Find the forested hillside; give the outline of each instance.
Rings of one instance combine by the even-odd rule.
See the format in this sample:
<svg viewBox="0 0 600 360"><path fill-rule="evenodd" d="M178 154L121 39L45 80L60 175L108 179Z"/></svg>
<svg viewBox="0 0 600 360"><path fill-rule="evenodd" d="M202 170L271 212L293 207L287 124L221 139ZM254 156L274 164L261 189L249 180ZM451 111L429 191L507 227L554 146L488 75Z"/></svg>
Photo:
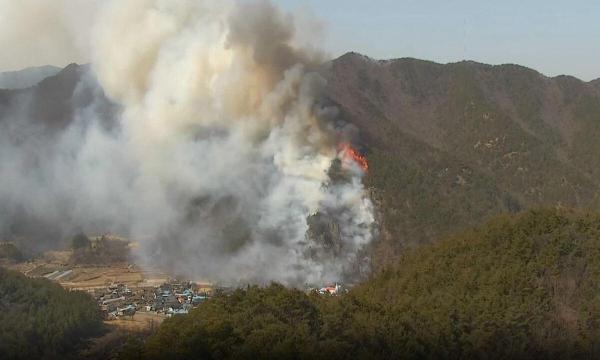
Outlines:
<svg viewBox="0 0 600 360"><path fill-rule="evenodd" d="M82 292L65 290L61 286L46 279L32 279L16 272L0 268L0 359L63 359L76 358L76 349L86 338L98 334L102 329L101 317L95 302L88 294Z"/></svg>
<svg viewBox="0 0 600 360"><path fill-rule="evenodd" d="M401 358L594 358L600 356L600 288L597 280L600 275L600 214L563 210L533 210L519 215L496 217L484 225L463 231L436 242L406 252L399 262L340 297L322 297L275 285L265 288L252 287L214 298L185 316L166 320L155 335L137 349L129 347L123 357L232 359L243 358L296 358L300 359Z"/></svg>
<svg viewBox="0 0 600 360"><path fill-rule="evenodd" d="M379 61L354 53L349 53L331 62L327 72L329 97L341 110L341 117L358 127L363 149L371 165L367 182L374 190L384 221L384 230L378 253L379 264L397 255L402 247L431 241L440 235L480 222L494 214L517 211L538 206L564 206L599 209L600 164L598 139L600 135L600 91L596 82L586 83L570 76L548 78L533 70L515 65L492 66L473 62L463 62L444 65L415 59L403 59Z"/></svg>

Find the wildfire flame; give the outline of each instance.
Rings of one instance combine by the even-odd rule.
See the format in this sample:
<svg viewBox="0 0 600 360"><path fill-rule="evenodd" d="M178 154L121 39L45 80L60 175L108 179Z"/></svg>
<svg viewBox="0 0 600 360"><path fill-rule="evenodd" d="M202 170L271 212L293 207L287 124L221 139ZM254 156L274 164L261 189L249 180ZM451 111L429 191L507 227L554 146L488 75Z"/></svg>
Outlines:
<svg viewBox="0 0 600 360"><path fill-rule="evenodd" d="M367 159L363 156L348 143L346 142L340 144L338 148L341 155L342 159L348 159L352 161L360 167L364 172L368 172L368 164Z"/></svg>

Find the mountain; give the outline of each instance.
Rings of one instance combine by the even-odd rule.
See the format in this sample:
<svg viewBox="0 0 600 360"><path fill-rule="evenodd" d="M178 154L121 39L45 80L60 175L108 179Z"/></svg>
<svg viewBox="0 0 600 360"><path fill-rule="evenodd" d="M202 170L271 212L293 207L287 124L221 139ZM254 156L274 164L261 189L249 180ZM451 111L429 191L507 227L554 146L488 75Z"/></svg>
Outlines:
<svg viewBox="0 0 600 360"><path fill-rule="evenodd" d="M600 209L600 144L596 139L600 138L600 80L585 82L569 76L547 77L531 69L515 65L491 66L470 61L442 64L409 58L379 61L354 53L349 53L325 65L323 72L328 81L326 98L340 109L340 117L356 126L360 135L356 145L369 160L369 173L365 180L377 205L380 228L379 240L374 249L374 263L379 266L397 258L405 248L425 243L466 226L476 225L499 213L514 212L538 206ZM90 106L109 122L117 108L107 100L90 73L88 65L72 64L28 89L0 90L0 124L20 106L29 119L34 119L53 131L62 129L73 120L74 110ZM40 228L27 223L14 226L15 231Z"/></svg>
<svg viewBox="0 0 600 360"><path fill-rule="evenodd" d="M516 65L493 66L469 61L447 64L441 64L409 58L379 61L354 53L348 53L330 63L326 72L329 99L340 108L341 116L358 127L361 138L361 146L371 164L367 181L372 190L379 209L383 227L375 258L381 264L396 256L405 247L423 243L464 226L479 223L497 213L512 212L538 206L592 208L600 208L600 142L600 87L598 81L587 83L569 76L547 77L531 69Z"/></svg>
<svg viewBox="0 0 600 360"><path fill-rule="evenodd" d="M48 66L32 67L16 71L0 72L0 89L20 89L34 86L47 77L55 75L62 69L54 66L46 65Z"/></svg>
<svg viewBox="0 0 600 360"><path fill-rule="evenodd" d="M77 109L83 109L89 106L94 106L97 113L106 120L110 119L115 107L104 95L102 90L90 73L90 65L70 64L54 75L47 77L34 86L24 89L0 89L0 123L9 119L11 115L18 114L21 121L29 121L41 124L52 131L62 129L73 121L73 115Z"/></svg>
<svg viewBox="0 0 600 360"><path fill-rule="evenodd" d="M38 176L42 182L46 180L37 173L38 168L43 167L45 159L42 155L51 150L53 141L75 118L77 111L93 110L94 114L106 124L110 125L117 107L106 98L89 70L89 65L70 64L56 74L45 78L36 85L25 89L0 89L0 146L6 155L25 143L28 147L17 154L26 157L31 165L27 170L30 176ZM0 240L18 240L20 249L26 252L51 249L65 239L63 225L53 220L36 218L24 207L6 202L0 205ZM15 154L6 157L11 159Z"/></svg>

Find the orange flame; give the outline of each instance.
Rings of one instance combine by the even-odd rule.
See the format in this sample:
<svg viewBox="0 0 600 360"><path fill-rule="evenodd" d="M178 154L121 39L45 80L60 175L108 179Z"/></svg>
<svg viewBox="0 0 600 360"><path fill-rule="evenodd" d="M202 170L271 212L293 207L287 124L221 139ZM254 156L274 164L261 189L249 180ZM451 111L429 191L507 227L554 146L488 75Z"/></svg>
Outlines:
<svg viewBox="0 0 600 360"><path fill-rule="evenodd" d="M365 157L363 156L348 143L340 143L339 148L343 157L349 159L353 161L366 173L368 169L368 163Z"/></svg>

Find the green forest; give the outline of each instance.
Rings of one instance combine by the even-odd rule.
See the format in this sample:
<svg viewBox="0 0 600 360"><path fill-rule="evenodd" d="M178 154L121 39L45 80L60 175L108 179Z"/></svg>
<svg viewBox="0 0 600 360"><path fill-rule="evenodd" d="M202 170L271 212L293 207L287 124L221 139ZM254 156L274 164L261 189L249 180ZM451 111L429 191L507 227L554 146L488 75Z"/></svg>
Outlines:
<svg viewBox="0 0 600 360"><path fill-rule="evenodd" d="M88 338L98 334L103 330L100 313L96 304L88 294L82 292L65 290L59 285L45 279L35 278L28 278L17 272L4 269L0 267L0 359L62 359L75 358L76 351L84 342Z"/></svg>
<svg viewBox="0 0 600 360"><path fill-rule="evenodd" d="M481 225L455 233L428 245L407 249L395 263L384 268L342 296L324 296L274 284L265 287L251 286L226 294L217 295L186 315L175 316L164 321L155 333L146 338L133 336L113 353L122 359L230 359L279 358L302 359L394 358L405 359L461 358L596 358L600 356L600 284L596 279L600 278L600 213L563 209L538 209L511 215L500 215ZM16 272L0 269L0 358L13 359L54 358L74 358L87 339L101 333L102 327L96 304L86 293L68 291L45 279L30 279Z"/></svg>
<svg viewBox="0 0 600 360"><path fill-rule="evenodd" d="M288 358L293 359L374 358L425 359L432 358L596 358L600 356L600 285L597 280L600 275L600 214L570 210L529 210L516 215L501 215L482 225L449 236L433 244L407 250L396 263L380 271L344 296L324 297L277 285L239 289L232 294L217 296L184 316L177 316L166 320L154 335L144 341L132 341L121 350L121 358L181 359L185 358L220 359Z"/></svg>

